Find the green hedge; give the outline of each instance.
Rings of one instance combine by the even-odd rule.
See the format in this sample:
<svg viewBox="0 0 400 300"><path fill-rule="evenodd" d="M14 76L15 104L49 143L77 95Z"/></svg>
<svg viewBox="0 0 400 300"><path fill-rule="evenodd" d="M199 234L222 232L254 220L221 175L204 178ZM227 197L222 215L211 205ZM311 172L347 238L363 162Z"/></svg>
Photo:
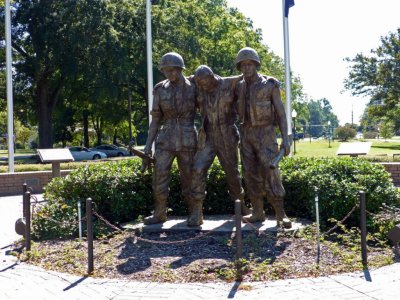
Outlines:
<svg viewBox="0 0 400 300"><path fill-rule="evenodd" d="M362 159L338 157L336 158L293 158L284 160L281 166L283 182L287 193L285 202L286 208L289 214L315 219L315 195L314 188L318 187L318 192L320 219L324 224L330 217L340 221L354 206L358 201L358 192L362 190L366 192L367 202L367 210L372 213L378 212L383 203L395 205L399 205L399 194L397 188L394 187L389 173L385 171L384 167L379 164L374 164ZM349 218L349 223L353 224L358 224L359 216L358 211Z"/></svg>
<svg viewBox="0 0 400 300"><path fill-rule="evenodd" d="M113 223L120 223L136 219L140 215L148 215L153 207L152 191L151 186L152 178L151 174L147 172L143 174L139 171L141 163L138 158L123 160L91 165L74 170L67 177L55 179L46 186L45 195L49 202L40 212L36 213L33 222L35 237L61 237L75 235L77 231L76 219L77 211L77 200L91 197L96 204L97 211ZM281 166L283 181L287 193L285 201L286 210L290 216L314 218L314 187L319 187L320 216L322 223L326 222L330 218L340 219L356 204L358 191L363 190L367 192L367 207L370 212L377 212L382 204L399 205L397 189L393 185L389 175L382 166L358 159L344 158L287 158L282 161ZM209 170L207 196L204 205L204 214L233 214L233 204L227 194L225 176L217 159ZM181 199L178 170L175 163L172 170L170 189L170 196L168 200L169 214L178 215L187 215L186 208ZM351 222L357 222L357 214L353 215Z"/></svg>

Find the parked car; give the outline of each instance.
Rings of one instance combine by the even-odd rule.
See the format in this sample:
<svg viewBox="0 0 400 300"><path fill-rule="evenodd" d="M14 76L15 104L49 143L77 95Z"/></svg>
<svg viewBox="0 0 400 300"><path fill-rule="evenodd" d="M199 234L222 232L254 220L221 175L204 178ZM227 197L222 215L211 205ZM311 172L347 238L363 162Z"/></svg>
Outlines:
<svg viewBox="0 0 400 300"><path fill-rule="evenodd" d="M92 160L104 158L108 158L106 154L102 152L93 150L78 146L71 146L73 147L68 147L75 161Z"/></svg>
<svg viewBox="0 0 400 300"><path fill-rule="evenodd" d="M126 148L120 147L113 145L100 145L89 149L102 152L106 154L108 158L109 157L124 156L129 156L130 154L130 153Z"/></svg>

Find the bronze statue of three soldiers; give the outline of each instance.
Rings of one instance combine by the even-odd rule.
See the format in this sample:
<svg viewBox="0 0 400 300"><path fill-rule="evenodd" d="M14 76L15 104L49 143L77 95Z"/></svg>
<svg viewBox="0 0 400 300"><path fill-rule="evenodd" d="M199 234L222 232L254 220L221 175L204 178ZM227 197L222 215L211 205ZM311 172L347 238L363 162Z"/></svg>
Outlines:
<svg viewBox="0 0 400 300"><path fill-rule="evenodd" d="M199 66L192 77L185 78L182 73L185 68L184 61L180 55L173 52L165 54L161 59L159 68L167 79L154 86L154 100L151 112L152 120L144 152L150 157L153 142L155 141L153 192L155 204L154 214L144 219L145 224L161 223L167 221L167 200L169 189L169 175L173 160L177 158L181 182L182 198L188 206L189 216L187 222L187 226L200 226L203 222L203 202L206 196L206 184L207 172L216 156L217 156L226 175L228 190L232 200L240 199L242 203L243 222L257 222L265 220L264 205L265 196L274 208L278 225L290 229L291 223L284 212L283 201L285 193L282 183L279 169L270 167L271 163L277 156L280 149L287 156L290 151L286 117L280 94L279 83L275 78L261 75L256 71L261 64L259 56L254 49L247 47L240 50L235 61L236 67L243 75L232 77L219 77L207 66ZM251 212L244 204L244 195L238 165L238 148L240 138L240 154L247 194L252 206ZM200 113L202 122L198 135L194 123L195 116L197 109ZM275 130L278 125L282 138L282 144L278 147ZM240 135L235 123L240 120Z"/></svg>

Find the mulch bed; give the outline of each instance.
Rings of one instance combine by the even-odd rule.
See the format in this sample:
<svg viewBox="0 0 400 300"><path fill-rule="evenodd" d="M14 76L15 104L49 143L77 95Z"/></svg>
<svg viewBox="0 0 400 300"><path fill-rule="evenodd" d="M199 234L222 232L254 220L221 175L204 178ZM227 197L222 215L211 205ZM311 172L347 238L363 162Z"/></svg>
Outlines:
<svg viewBox="0 0 400 300"><path fill-rule="evenodd" d="M107 238L95 240L94 271L93 276L144 281L175 282L206 282L233 281L238 278L237 266L235 262L235 238L229 234L207 234L195 232L177 233L142 233L122 232ZM312 237L302 234L290 234L280 233L259 235L255 232L243 234L243 254L240 267L243 281L261 281L305 277L313 277L362 270L360 246L354 245L343 245L334 240L321 242L321 250L318 264L317 259L317 243ZM87 275L87 243L77 240L42 241L34 244L30 254L22 253L21 259L47 269L79 275ZM399 256L394 254L390 246L368 246L368 268L372 269L400 261Z"/></svg>

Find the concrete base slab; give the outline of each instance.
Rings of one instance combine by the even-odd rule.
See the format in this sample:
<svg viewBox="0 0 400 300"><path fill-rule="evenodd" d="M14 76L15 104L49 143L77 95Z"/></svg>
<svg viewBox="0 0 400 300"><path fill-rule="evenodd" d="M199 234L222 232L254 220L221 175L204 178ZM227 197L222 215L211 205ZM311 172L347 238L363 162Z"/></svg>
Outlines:
<svg viewBox="0 0 400 300"><path fill-rule="evenodd" d="M191 227L187 226L187 217L179 216L170 216L166 222L157 224L145 225L143 223L129 222L122 224L122 228L128 230L140 230L144 232L171 232L194 231L208 232L211 231L225 233L236 232L234 216L222 215L213 215L211 216L204 216L204 222L201 226L195 227ZM272 232L282 231L289 232L303 228L312 223L308 220L302 219L292 219L292 228L288 229L282 229L276 226L276 220L271 216L263 222L252 223L242 223L242 231L249 232L249 231Z"/></svg>

